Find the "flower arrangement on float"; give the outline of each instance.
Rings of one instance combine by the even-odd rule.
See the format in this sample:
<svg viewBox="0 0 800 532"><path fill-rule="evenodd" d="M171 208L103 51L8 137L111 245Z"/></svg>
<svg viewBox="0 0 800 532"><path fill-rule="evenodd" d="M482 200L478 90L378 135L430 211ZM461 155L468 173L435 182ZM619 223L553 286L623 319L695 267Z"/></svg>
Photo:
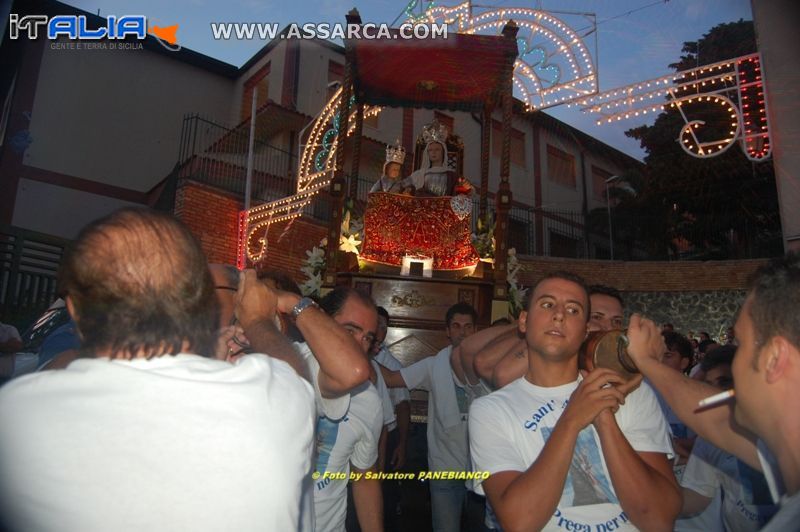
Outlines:
<svg viewBox="0 0 800 532"><path fill-rule="evenodd" d="M308 278L299 286L303 295L309 297L320 297L322 285L322 274L326 267L326 261L324 249L327 245L327 239L323 238L318 245L306 251L307 257L300 270ZM348 201L345 207L345 212L341 226L339 245L339 251L346 253L354 253L358 256L362 242L360 238L363 233L363 221L352 216L352 202Z"/></svg>
<svg viewBox="0 0 800 532"><path fill-rule="evenodd" d="M507 275L506 279L509 286L508 293L511 315L517 318L523 309L525 297L529 288L521 288L518 282L518 274L521 269L521 265L517 258L515 248L509 248L508 252L507 267Z"/></svg>

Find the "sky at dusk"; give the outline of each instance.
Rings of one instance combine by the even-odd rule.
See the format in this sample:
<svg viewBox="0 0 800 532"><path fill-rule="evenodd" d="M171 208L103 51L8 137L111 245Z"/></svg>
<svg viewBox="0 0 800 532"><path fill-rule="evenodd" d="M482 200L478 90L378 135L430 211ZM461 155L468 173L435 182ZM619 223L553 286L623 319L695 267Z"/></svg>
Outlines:
<svg viewBox="0 0 800 532"><path fill-rule="evenodd" d="M596 20L597 33L585 37L586 44L595 56L601 91L670 73L667 65L678 60L683 42L696 40L718 23L752 19L750 0L537 0L475 0L474 5L484 7L525 7L550 11L576 30L586 30ZM147 15L150 25L166 26L179 23L177 37L181 46L240 67L267 43L259 39L220 41L212 39L211 22L275 22L282 28L290 23L342 23L348 10L357 7L364 22L391 23L402 16L408 0L228 0L224 2L213 0L144 0L135 2L119 0L67 0L66 3L101 16L131 14ZM644 154L635 141L624 136L624 130L647 123L641 119L624 121L604 126L595 125L596 117L562 105L544 111L641 160ZM459 2L444 1L436 5L452 6Z"/></svg>

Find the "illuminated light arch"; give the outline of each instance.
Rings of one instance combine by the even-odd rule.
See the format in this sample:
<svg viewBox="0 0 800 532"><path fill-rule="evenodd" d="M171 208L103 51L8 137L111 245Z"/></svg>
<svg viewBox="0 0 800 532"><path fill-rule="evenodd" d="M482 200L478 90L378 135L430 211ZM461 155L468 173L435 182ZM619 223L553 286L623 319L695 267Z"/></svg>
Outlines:
<svg viewBox="0 0 800 532"><path fill-rule="evenodd" d="M513 82L519 97L530 111L572 101L597 92L597 78L592 57L580 36L560 19L544 11L525 8L486 8L473 16L473 6L467 1L453 7L439 7L428 1L426 13L415 17L407 7L405 24L447 24L450 31L471 34L500 34L503 27L513 18L519 29L517 40L521 55L514 63ZM339 132L338 118L342 89L338 88L313 124L298 167L297 187L294 195L257 206L242 214L241 225L247 229L241 232L244 243L240 252L240 264L245 256L256 263L265 257L268 249L267 232L271 224L293 220L300 217L318 192L329 186L334 170L336 144L335 139ZM364 118L377 115L383 108L376 106L365 106ZM347 127L348 136L355 130L354 112L349 115Z"/></svg>
<svg viewBox="0 0 800 532"><path fill-rule="evenodd" d="M705 158L720 155L738 140L747 159L756 162L769 158L772 150L767 115L760 55L756 53L711 64L605 91L576 102L584 112L600 114L597 125L662 111L673 108L680 112L684 123L676 139L684 150L694 157ZM724 138L700 141L695 132L705 124L698 120L690 120L684 106L701 101L707 104L721 105L731 119L728 136ZM651 103L654 98L666 98L665 103Z"/></svg>
<svg viewBox="0 0 800 532"><path fill-rule="evenodd" d="M547 12L529 8L486 8L476 14L470 0L453 7L434 7L427 10L426 16L409 18L408 24L447 24L450 30L468 34L486 34L499 35L506 24L512 19L519 28L517 40L520 54L514 65L514 83L520 98L526 105L527 110L541 109L575 100L597 92L597 78L592 56L580 35L560 19Z"/></svg>

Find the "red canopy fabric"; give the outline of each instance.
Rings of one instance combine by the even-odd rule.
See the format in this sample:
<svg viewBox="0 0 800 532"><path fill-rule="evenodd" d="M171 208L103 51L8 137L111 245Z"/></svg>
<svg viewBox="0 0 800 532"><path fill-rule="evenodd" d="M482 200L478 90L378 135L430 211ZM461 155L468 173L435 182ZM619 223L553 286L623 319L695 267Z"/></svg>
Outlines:
<svg viewBox="0 0 800 532"><path fill-rule="evenodd" d="M499 103L499 96L506 88L517 53L516 39L505 37L449 33L447 38L409 39L392 39L354 40L349 42L354 51L353 72L357 100L364 103L398 107L402 106L474 111L480 110L489 101Z"/></svg>

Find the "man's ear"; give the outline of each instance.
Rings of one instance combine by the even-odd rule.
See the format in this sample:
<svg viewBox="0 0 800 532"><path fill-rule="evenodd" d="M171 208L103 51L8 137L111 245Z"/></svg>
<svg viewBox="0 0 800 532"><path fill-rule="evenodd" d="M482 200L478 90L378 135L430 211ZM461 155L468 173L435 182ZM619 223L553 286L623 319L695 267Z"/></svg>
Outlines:
<svg viewBox="0 0 800 532"><path fill-rule="evenodd" d="M681 357L681 364L680 362L681 371L685 371L689 365L691 360L691 358L687 357Z"/></svg>
<svg viewBox="0 0 800 532"><path fill-rule="evenodd" d="M769 342L763 353L767 358L765 367L767 383L772 384L780 380L787 372L800 355L798 348L794 346L784 336L775 336Z"/></svg>
<svg viewBox="0 0 800 532"><path fill-rule="evenodd" d="M76 331L82 342L83 338L80 326L79 315L74 303L68 294L65 298L65 304L69 314L72 319L75 323L76 327Z"/></svg>
<svg viewBox="0 0 800 532"><path fill-rule="evenodd" d="M523 310L522 310L519 315L518 322L518 329L520 333L525 334L526 330L527 311Z"/></svg>
<svg viewBox="0 0 800 532"><path fill-rule="evenodd" d="M78 322L78 315L74 304L70 296L65 296L65 301L66 307L70 316L74 320L72 321Z"/></svg>

